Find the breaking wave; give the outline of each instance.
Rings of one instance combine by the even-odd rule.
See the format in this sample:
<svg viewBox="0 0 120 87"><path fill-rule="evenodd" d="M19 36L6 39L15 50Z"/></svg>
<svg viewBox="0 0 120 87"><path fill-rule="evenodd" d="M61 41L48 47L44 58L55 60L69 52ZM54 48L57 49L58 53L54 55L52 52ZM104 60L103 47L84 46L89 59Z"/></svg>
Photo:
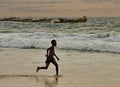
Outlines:
<svg viewBox="0 0 120 87"><path fill-rule="evenodd" d="M90 51L107 52L120 53L120 33L112 32L103 33L93 34L86 34L70 33L51 33L39 32L35 32L33 33L1 33L0 36L0 47L5 47L22 48L47 48L51 45L50 42L52 39L56 39L58 44L57 46L59 49L63 49L68 50L68 49L73 50L77 50L82 51L82 50L86 51Z"/></svg>

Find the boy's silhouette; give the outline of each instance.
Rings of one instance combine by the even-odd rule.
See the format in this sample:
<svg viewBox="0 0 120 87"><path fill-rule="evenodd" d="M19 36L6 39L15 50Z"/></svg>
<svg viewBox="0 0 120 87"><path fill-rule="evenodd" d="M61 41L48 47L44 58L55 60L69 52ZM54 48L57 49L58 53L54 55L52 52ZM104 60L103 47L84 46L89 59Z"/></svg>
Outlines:
<svg viewBox="0 0 120 87"><path fill-rule="evenodd" d="M52 46L51 47L47 49L47 52L46 57L47 57L45 62L46 64L46 66L40 67L38 66L36 70L37 73L39 70L40 69L48 69L50 63L53 63L55 65L56 69L56 75L58 75L58 70L59 72L58 67L58 65L54 57L54 55L57 59L58 60L60 59L56 56L55 52L54 47L58 45L57 44L56 40L52 40L51 42Z"/></svg>

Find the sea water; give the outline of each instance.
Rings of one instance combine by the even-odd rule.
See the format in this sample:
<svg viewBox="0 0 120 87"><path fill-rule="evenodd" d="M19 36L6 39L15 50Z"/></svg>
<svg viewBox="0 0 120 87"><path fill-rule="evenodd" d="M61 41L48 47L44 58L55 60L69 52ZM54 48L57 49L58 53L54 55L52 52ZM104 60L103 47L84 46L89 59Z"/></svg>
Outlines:
<svg viewBox="0 0 120 87"><path fill-rule="evenodd" d="M0 21L0 47L23 48L47 48L51 45L50 42L53 39L57 40L57 48L67 50L89 51L104 52L120 53L120 17L91 17L93 18L88 18L88 21L85 23L54 23L53 21L49 23L43 23L37 22L39 23L29 22L16 22L4 21Z"/></svg>

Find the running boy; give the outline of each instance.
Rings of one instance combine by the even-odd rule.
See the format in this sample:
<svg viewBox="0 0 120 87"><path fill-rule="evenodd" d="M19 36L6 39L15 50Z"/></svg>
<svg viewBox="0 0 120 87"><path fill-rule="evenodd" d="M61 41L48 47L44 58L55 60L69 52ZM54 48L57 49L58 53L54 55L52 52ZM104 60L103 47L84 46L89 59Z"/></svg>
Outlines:
<svg viewBox="0 0 120 87"><path fill-rule="evenodd" d="M48 69L50 63L53 63L55 65L56 69L56 75L58 75L58 71L59 71L58 69L58 65L54 57L54 55L57 59L58 60L60 59L56 56L55 52L54 47L58 45L57 44L56 40L52 40L51 42L52 46L51 47L47 49L47 53L46 57L47 57L45 62L46 64L46 66L40 67L38 66L36 70L37 73L39 70L40 69Z"/></svg>

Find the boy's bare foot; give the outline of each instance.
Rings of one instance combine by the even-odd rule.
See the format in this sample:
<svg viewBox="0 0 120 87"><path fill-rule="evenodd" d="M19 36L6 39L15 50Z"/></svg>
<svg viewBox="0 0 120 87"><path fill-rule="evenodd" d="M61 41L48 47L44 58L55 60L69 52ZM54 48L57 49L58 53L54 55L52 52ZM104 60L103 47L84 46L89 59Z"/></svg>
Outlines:
<svg viewBox="0 0 120 87"><path fill-rule="evenodd" d="M40 71L39 70L39 67L37 66L36 72Z"/></svg>

